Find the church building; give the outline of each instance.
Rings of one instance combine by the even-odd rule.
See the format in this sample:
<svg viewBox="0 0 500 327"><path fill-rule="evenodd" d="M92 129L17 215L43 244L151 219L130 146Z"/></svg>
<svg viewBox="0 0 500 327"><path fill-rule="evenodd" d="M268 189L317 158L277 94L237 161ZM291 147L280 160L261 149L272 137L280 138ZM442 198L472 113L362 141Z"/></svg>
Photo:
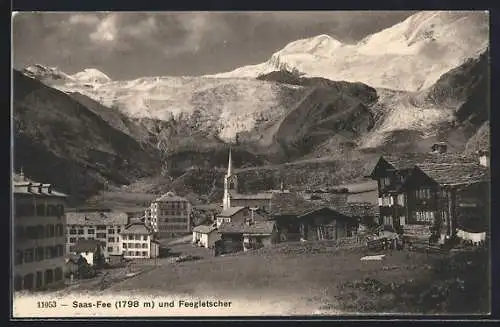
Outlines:
<svg viewBox="0 0 500 327"><path fill-rule="evenodd" d="M287 193L290 192L284 189L283 183L281 183L281 187L279 191L270 190L262 192L250 194L242 194L238 192L238 178L233 169L231 149L229 151L228 168L224 180L223 210L233 207L247 207L251 209L258 209L270 212L271 209L273 194L277 192L280 193Z"/></svg>

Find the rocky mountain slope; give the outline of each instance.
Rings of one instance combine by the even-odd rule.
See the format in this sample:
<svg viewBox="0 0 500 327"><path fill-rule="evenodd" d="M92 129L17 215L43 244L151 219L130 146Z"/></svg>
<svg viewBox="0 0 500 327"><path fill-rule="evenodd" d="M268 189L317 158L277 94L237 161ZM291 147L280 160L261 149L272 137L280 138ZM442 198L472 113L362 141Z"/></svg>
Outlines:
<svg viewBox="0 0 500 327"><path fill-rule="evenodd" d="M260 64L241 67L230 72L212 75L209 77L230 78L255 78L259 75L282 69L296 70L310 77L322 77L333 80L341 80L364 83L377 88L386 88L394 90L416 91L424 89L435 83L441 75L464 62L467 58L476 56L488 46L489 38L489 21L487 12L476 12L456 11L438 12L424 11L411 16L402 22L365 38L355 44L343 43L328 35L321 35L292 42L279 51L273 54L269 60Z"/></svg>
<svg viewBox="0 0 500 327"><path fill-rule="evenodd" d="M113 111L113 118L106 120L102 118L103 112L97 114L68 95L47 86L16 71L13 71L14 93L14 163L16 172L23 166L25 174L35 180L55 184L60 191L72 194L71 201L78 201L103 188L106 183L126 184L159 171L161 162L156 151L147 145L139 143L132 135L110 124L109 120L114 120L116 124L129 125L128 118Z"/></svg>

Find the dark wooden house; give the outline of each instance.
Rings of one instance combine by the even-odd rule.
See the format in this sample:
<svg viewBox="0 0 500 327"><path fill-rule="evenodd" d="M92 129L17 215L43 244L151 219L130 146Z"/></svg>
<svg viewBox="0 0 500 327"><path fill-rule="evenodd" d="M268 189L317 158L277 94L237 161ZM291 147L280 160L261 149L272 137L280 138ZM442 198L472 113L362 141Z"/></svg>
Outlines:
<svg viewBox="0 0 500 327"><path fill-rule="evenodd" d="M378 197L380 214L379 223L387 230L392 230L412 238L421 238L442 242L456 234L458 225L476 225L485 227L489 219L489 168L481 165L478 157L436 151L427 154L419 153L381 156L370 175L370 177L378 181Z"/></svg>
<svg viewBox="0 0 500 327"><path fill-rule="evenodd" d="M347 215L328 207L323 207L305 213L297 217L300 227L300 235L303 240L336 240L342 238L354 236L356 234L358 227L358 220L355 218Z"/></svg>

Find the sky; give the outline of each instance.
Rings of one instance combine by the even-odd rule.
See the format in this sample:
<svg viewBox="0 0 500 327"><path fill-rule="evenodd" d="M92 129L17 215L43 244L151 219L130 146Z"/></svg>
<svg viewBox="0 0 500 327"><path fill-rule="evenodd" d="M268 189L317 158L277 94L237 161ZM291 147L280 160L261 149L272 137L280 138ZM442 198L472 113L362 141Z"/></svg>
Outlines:
<svg viewBox="0 0 500 327"><path fill-rule="evenodd" d="M58 67L69 75L87 68L96 68L115 80L136 78L144 76L187 75L195 76L229 71L241 66L263 62L291 41L325 33L345 43L352 43L401 21L415 12L392 11L346 12L309 11L305 12L102 12L26 12L14 14L12 23L13 61L14 68L19 69L32 64L39 64Z"/></svg>

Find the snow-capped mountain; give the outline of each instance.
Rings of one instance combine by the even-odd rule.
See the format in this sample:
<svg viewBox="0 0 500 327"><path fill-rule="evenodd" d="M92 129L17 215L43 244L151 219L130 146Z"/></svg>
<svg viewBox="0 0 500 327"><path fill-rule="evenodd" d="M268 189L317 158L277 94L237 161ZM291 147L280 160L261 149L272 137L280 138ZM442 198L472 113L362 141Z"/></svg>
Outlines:
<svg viewBox="0 0 500 327"><path fill-rule="evenodd" d="M279 51L273 54L269 60L260 64L241 67L230 72L212 75L210 77L252 78L274 71L283 69L296 70L306 76L365 83L373 87L386 88L397 90L415 91L424 89L435 83L440 76L471 57L476 57L487 48L489 40L489 24L487 12L421 12L411 16L402 22L365 38L356 44L343 43L326 34L292 42Z"/></svg>
<svg viewBox="0 0 500 327"><path fill-rule="evenodd" d="M60 85L67 84L68 86L75 85L79 85L94 86L94 84L100 84L110 82L111 80L107 75L94 68L87 68L80 72L70 75L62 71L57 67L50 67L37 64L36 64L25 67L22 72L29 77L37 79L51 85Z"/></svg>
<svg viewBox="0 0 500 327"><path fill-rule="evenodd" d="M484 51L488 45L488 16L481 12L420 12L396 25L369 36L355 44L346 44L327 35L294 41L273 55L269 61L258 65L241 67L232 72L202 77L144 77L127 81L113 81L105 74L96 69L88 69L70 76L56 68L37 65L27 67L23 73L67 93L78 92L134 118L149 118L167 121L179 116L188 117L196 116L201 129L216 131L218 137L226 140L235 138L238 133L254 131L281 121L296 108L304 108L304 102L318 105L308 81L295 83L274 78L259 78L274 73L291 72L295 76L299 73L308 78L318 76L334 81L362 82L377 89L378 102L372 109L377 117L374 127L364 138L357 140L360 147L369 148L384 144L393 131L416 131L424 137L432 137L441 125L452 123L456 108L424 101L413 93L431 87L441 76L470 58L474 58ZM260 135L267 145L272 142L272 134L269 139Z"/></svg>
<svg viewBox="0 0 500 327"><path fill-rule="evenodd" d="M85 83L100 84L110 82L111 80L107 75L96 69L92 68L87 68L82 71L75 74L71 76L73 80L76 80L80 82Z"/></svg>

